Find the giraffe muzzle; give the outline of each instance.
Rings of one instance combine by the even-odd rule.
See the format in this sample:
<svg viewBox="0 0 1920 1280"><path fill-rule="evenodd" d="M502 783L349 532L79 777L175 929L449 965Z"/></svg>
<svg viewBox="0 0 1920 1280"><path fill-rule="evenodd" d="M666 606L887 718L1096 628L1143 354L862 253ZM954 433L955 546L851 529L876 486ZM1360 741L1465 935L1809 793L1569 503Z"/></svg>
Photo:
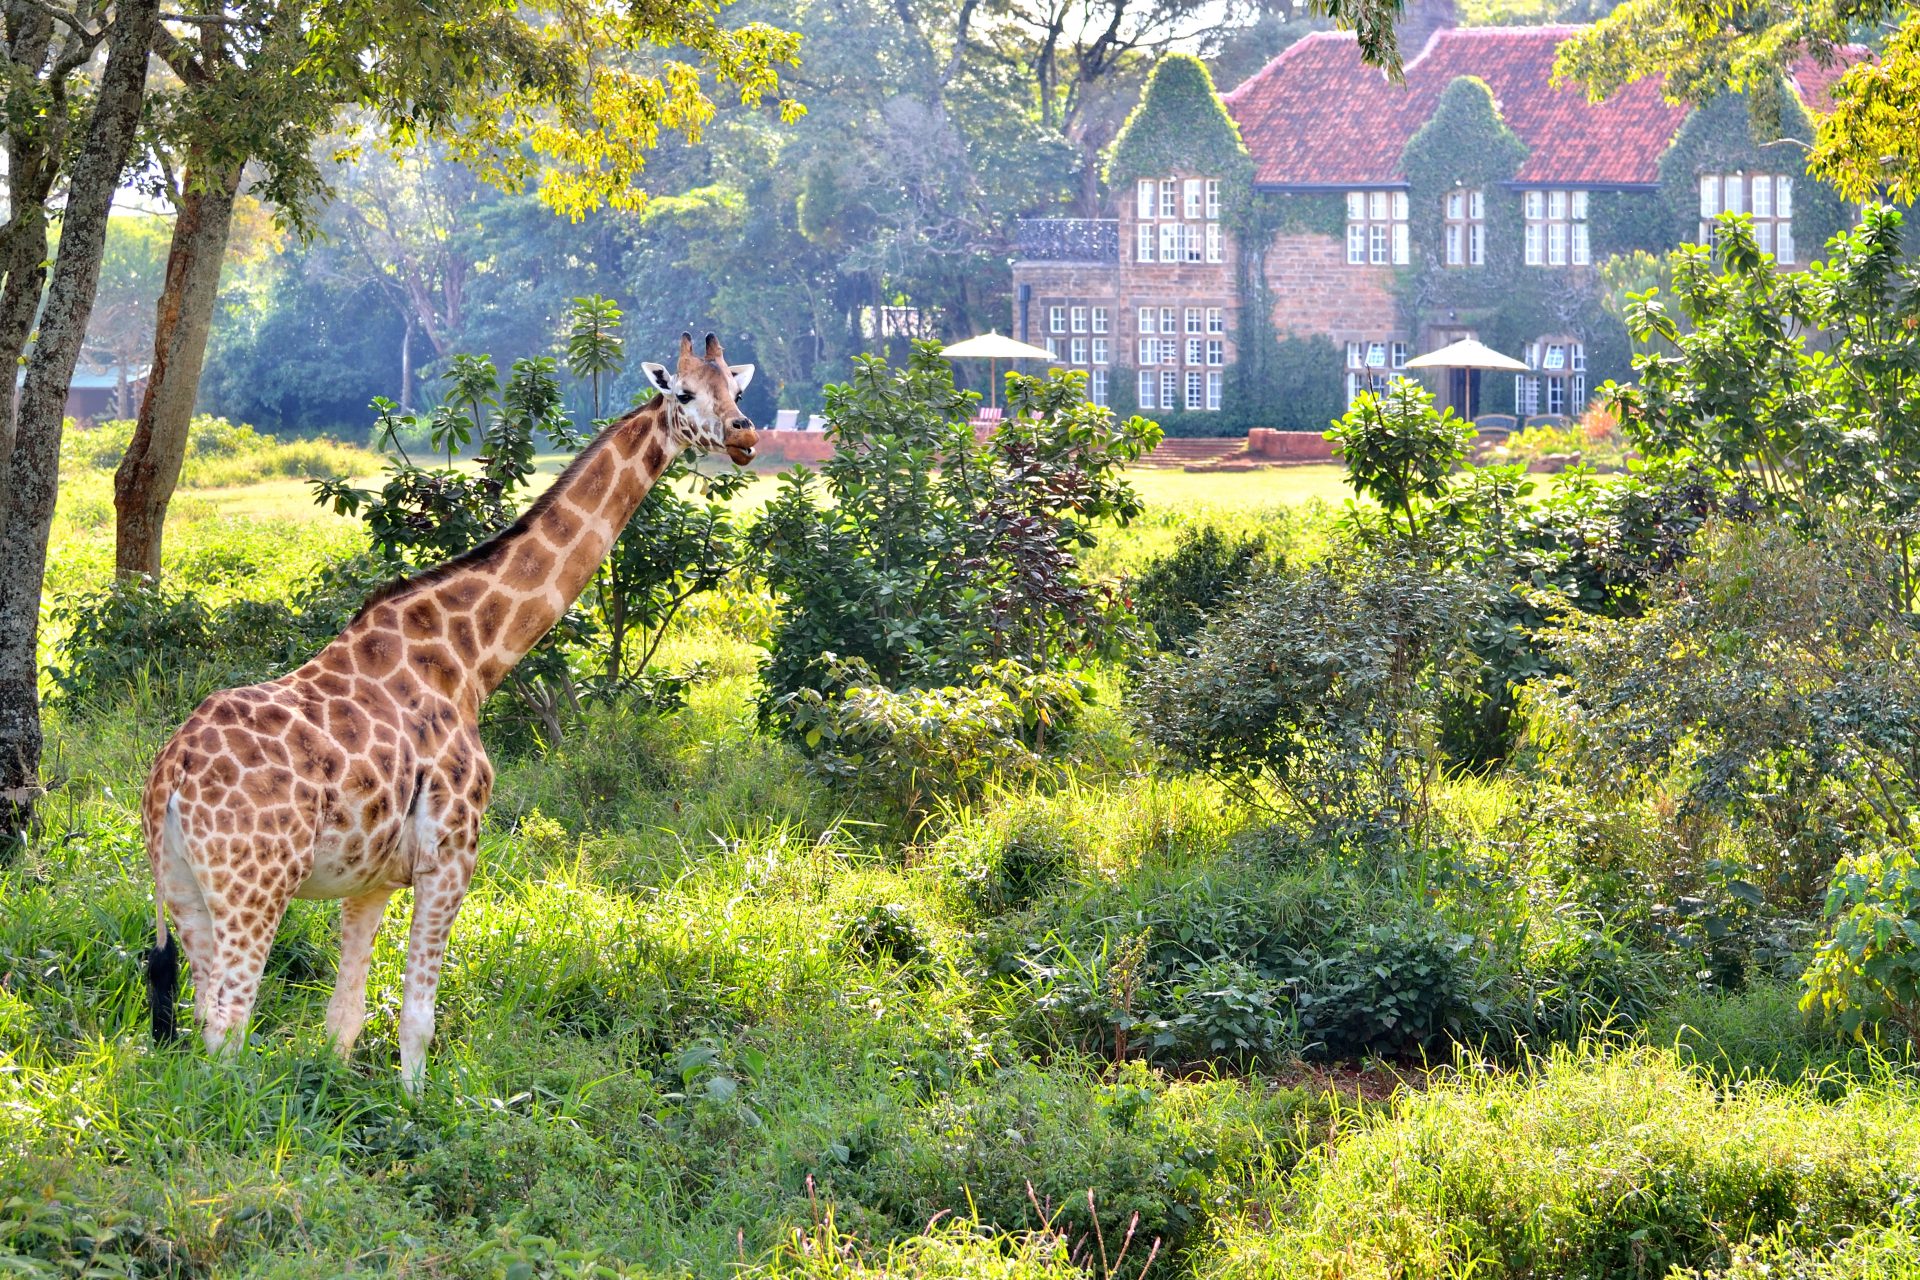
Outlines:
<svg viewBox="0 0 1920 1280"><path fill-rule="evenodd" d="M723 445L730 458L738 465L745 466L753 459L758 435L743 418L742 425L729 428L723 439Z"/></svg>

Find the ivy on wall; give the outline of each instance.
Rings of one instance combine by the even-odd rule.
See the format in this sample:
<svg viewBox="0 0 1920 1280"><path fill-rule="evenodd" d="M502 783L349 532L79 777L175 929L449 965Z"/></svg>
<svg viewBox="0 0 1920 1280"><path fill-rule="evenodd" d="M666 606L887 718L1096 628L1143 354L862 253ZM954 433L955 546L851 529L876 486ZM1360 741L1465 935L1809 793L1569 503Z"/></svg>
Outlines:
<svg viewBox="0 0 1920 1280"><path fill-rule="evenodd" d="M1596 277L1561 267L1528 266L1525 261L1522 195L1509 185L1529 157L1528 148L1506 124L1486 83L1463 75L1443 89L1432 118L1407 142L1400 163L1409 184L1410 264L1397 273L1395 289L1402 329L1415 337L1432 324L1474 329L1482 342L1507 354L1519 354L1529 342L1564 334L1585 347L1590 388L1610 377L1628 377L1630 346L1624 327L1603 305L1604 291ZM1649 193L1607 192L1588 196L1588 223L1594 261L1645 234L1663 221L1658 200ZM1445 202L1448 192L1476 190L1484 194L1485 249L1483 265L1447 267L1444 256ZM1478 406L1484 413L1515 411L1511 380L1485 378Z"/></svg>
<svg viewBox="0 0 1920 1280"><path fill-rule="evenodd" d="M1805 160L1814 129L1810 116L1784 84L1773 80L1757 91L1762 96L1764 110L1749 110L1749 95L1725 95L1696 110L1688 117L1660 162L1661 207L1665 217L1659 244L1647 248L1669 248L1699 241L1699 176L1732 172L1787 174L1795 176L1793 222L1798 260L1803 263L1815 257L1827 240L1851 223L1851 208L1829 185L1804 175Z"/></svg>
<svg viewBox="0 0 1920 1280"><path fill-rule="evenodd" d="M1140 99L1123 124L1112 146L1103 178L1115 189L1141 178L1159 178L1177 175L1214 177L1221 180L1223 203L1239 203L1250 189L1253 164L1236 124L1215 91L1210 72L1202 61L1190 54L1166 54L1151 72Z"/></svg>

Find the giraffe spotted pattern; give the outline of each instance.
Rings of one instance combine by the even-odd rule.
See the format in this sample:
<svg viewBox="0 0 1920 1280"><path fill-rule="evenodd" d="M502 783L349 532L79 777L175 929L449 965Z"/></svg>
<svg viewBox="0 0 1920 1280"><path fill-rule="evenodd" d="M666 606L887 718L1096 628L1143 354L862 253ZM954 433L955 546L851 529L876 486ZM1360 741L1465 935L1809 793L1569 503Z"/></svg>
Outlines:
<svg viewBox="0 0 1920 1280"><path fill-rule="evenodd" d="M157 944L152 963L156 1035L172 1027L173 927L194 976L194 1014L208 1048L228 1051L243 1038L275 931L291 899L341 899L341 959L325 1025L341 1054L349 1053L365 1021L365 989L372 946L387 902L398 888L412 887L413 902L399 1030L402 1080L417 1090L434 1024L435 995L453 923L474 873L479 830L495 776L477 732L479 706L579 595L652 485L682 448L723 449L742 465L751 458L756 435L735 404L753 366L728 366L713 334L699 357L684 334L677 369L643 365L659 397L605 429L513 526L473 551L379 592L341 634L305 665L280 679L211 695L161 748L143 796L142 823L157 896Z"/></svg>

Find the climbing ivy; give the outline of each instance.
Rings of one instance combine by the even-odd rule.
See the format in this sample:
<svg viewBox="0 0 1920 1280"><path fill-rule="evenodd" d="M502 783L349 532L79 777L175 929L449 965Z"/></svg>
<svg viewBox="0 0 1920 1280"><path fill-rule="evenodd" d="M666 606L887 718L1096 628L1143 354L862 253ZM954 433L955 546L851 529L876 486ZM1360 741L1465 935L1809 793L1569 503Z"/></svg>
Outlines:
<svg viewBox="0 0 1920 1280"><path fill-rule="evenodd" d="M1795 175L1793 221L1798 258L1804 263L1832 236L1850 225L1850 207L1829 185L1804 175L1804 164L1815 126L1795 96L1775 81L1756 91L1763 99L1762 110L1750 110L1743 95L1726 95L1692 112L1660 162L1662 224L1655 244L1635 247L1668 248L1699 240L1699 177L1705 173L1757 172Z"/></svg>
<svg viewBox="0 0 1920 1280"><path fill-rule="evenodd" d="M1210 72L1202 61L1192 55L1175 53L1164 56L1151 73L1138 103L1124 122L1114 142L1104 176L1109 185L1116 188L1140 178L1158 178L1178 174L1220 178L1223 203L1240 203L1250 188L1253 164L1236 124L1215 91Z"/></svg>

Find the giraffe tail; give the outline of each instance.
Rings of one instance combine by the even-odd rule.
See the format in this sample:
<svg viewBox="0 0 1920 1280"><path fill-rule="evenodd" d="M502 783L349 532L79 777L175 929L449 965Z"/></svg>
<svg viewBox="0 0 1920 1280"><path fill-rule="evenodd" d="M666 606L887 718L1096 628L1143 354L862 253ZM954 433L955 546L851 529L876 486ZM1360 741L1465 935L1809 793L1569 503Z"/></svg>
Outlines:
<svg viewBox="0 0 1920 1280"><path fill-rule="evenodd" d="M177 944L168 927L165 907L156 881L156 944L146 954L146 974L152 1035L156 1044L167 1044L179 1037L176 1017L179 979L179 961ZM163 845L161 857L180 850L184 842L180 824L177 791L169 796L159 837Z"/></svg>

